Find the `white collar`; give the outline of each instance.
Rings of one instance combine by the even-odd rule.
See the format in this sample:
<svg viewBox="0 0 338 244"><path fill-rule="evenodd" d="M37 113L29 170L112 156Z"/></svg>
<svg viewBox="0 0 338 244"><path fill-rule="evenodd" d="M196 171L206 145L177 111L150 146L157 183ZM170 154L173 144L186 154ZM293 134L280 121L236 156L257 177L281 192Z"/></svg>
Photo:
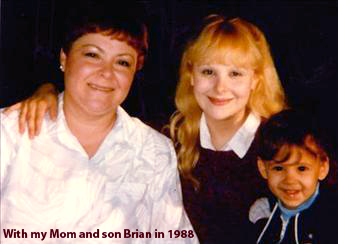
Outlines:
<svg viewBox="0 0 338 244"><path fill-rule="evenodd" d="M132 140L128 140L131 136L135 136L136 124L138 119L129 116L129 115L123 108L119 106L116 111L116 120L114 125L112 129L106 137L105 141L108 141L108 143L105 143L105 147L111 147L112 144L118 143L122 143L130 145L133 145ZM58 95L58 115L55 125L53 122L51 126L56 126L58 133L57 134L60 141L67 145L71 148L83 151L85 153L82 147L79 147L80 144L76 138L71 132L67 125L63 108L64 100L64 91ZM109 138L115 138L111 140Z"/></svg>
<svg viewBox="0 0 338 244"><path fill-rule="evenodd" d="M239 158L243 158L249 149L252 142L254 140L255 134L260 124L261 120L260 118L256 116L252 113L250 113L245 121L241 127L237 131L227 144L224 145L220 151L228 151L233 150ZM204 113L203 112L200 121L200 143L202 147L208 149L216 151L211 141L211 138Z"/></svg>

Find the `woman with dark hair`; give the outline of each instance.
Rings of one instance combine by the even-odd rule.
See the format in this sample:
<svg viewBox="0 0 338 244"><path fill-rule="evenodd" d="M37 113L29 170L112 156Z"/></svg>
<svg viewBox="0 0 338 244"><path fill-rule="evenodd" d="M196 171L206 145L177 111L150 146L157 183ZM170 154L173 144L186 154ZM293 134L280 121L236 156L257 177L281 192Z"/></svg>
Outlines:
<svg viewBox="0 0 338 244"><path fill-rule="evenodd" d="M175 151L170 140L135 118L129 116L120 106L127 96L136 72L142 68L148 47L146 26L133 18L116 18L111 16L107 19L103 18L88 19L73 26L67 35L60 52L60 68L64 74L65 91L58 96L58 114L54 123L45 116L39 137L31 141L26 133L22 137L17 130L18 112L1 116L1 240L11 243L33 243L42 241L31 237L29 232L42 232L47 233L48 243L60 243L55 232L64 232L71 233L71 239L63 239L61 243L108 242L129 243L170 242L170 231L178 230L181 234L179 240L185 243L198 243L183 207L180 182L178 175ZM10 239L6 233L11 229L24 230L29 234L25 239ZM84 240L81 236L81 232L97 233L97 238ZM164 234L156 237L155 232Z"/></svg>

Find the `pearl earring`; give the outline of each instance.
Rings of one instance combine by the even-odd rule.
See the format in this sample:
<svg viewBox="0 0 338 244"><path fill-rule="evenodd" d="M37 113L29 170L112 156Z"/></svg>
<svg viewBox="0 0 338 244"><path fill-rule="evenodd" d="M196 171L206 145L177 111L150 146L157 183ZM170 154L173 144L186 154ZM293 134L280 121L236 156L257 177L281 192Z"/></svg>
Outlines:
<svg viewBox="0 0 338 244"><path fill-rule="evenodd" d="M64 71L64 69L63 65L60 65L59 67L62 72Z"/></svg>

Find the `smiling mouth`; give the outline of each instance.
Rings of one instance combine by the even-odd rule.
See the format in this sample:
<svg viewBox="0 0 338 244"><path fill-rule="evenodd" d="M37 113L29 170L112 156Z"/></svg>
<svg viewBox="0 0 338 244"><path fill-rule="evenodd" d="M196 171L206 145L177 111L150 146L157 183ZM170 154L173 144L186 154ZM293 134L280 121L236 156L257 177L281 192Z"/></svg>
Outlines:
<svg viewBox="0 0 338 244"><path fill-rule="evenodd" d="M301 190L283 190L284 193L290 198L295 198L300 191Z"/></svg>
<svg viewBox="0 0 338 244"><path fill-rule="evenodd" d="M214 98L212 97L208 97L210 102L215 105L220 106L224 105L228 103L232 100L232 98L222 99Z"/></svg>
<svg viewBox="0 0 338 244"><path fill-rule="evenodd" d="M91 83L88 83L88 86L93 89L104 92L110 92L114 90L113 88L107 87L102 86Z"/></svg>

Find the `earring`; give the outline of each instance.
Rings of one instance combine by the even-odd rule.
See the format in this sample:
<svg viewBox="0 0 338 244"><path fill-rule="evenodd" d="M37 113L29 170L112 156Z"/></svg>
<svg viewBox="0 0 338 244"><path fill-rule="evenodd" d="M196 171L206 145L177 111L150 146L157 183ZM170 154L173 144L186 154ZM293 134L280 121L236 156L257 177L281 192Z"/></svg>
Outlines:
<svg viewBox="0 0 338 244"><path fill-rule="evenodd" d="M63 65L60 65L59 67L62 72L64 72L64 68Z"/></svg>

